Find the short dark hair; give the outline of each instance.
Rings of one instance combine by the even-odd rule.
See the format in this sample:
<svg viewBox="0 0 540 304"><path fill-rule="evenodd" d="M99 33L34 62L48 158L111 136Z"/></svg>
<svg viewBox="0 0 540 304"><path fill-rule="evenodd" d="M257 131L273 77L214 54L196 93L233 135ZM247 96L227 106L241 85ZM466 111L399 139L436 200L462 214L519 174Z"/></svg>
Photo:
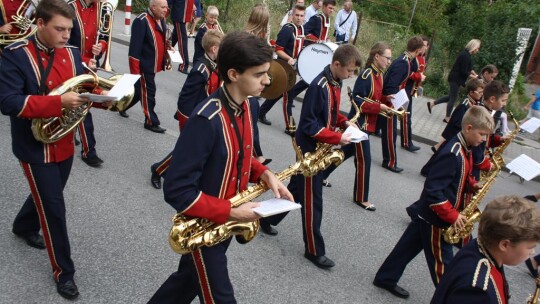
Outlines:
<svg viewBox="0 0 540 304"><path fill-rule="evenodd" d="M40 18L46 23L50 21L55 15L60 15L66 18L72 19L75 18L75 13L72 7L63 0L40 0L36 8L36 12L35 16L36 20Z"/></svg>
<svg viewBox="0 0 540 304"><path fill-rule="evenodd" d="M226 84L231 82L227 75L227 74L230 69L234 69L240 73L242 73L249 68L259 66L272 61L273 51L266 41L246 32L233 32L226 35L222 41L218 52L217 63L218 70L221 77Z"/></svg>
<svg viewBox="0 0 540 304"><path fill-rule="evenodd" d="M347 65L352 62L354 62L355 66L358 67L362 66L362 61L360 53L356 47L350 44L343 44L337 48L333 55L332 62L338 61L342 65Z"/></svg>
<svg viewBox="0 0 540 304"><path fill-rule="evenodd" d="M413 52L419 49L424 47L423 41L422 37L418 36L413 36L415 37L410 38L407 44L407 51L409 52Z"/></svg>
<svg viewBox="0 0 540 304"><path fill-rule="evenodd" d="M494 73L498 73L499 71L497 67L493 64L489 64L482 68L480 76L486 72L490 74Z"/></svg>
<svg viewBox="0 0 540 304"><path fill-rule="evenodd" d="M336 6L337 4L338 3L334 0L323 0L323 6L326 6L331 5Z"/></svg>
<svg viewBox="0 0 540 304"><path fill-rule="evenodd" d="M499 80L494 80L488 84L484 89L484 100L486 100L494 96L498 99L504 94L506 94L510 92L509 87L503 82Z"/></svg>
<svg viewBox="0 0 540 304"><path fill-rule="evenodd" d="M295 10L304 11L306 10L306 7L302 5L298 5L298 4L294 6L293 11Z"/></svg>
<svg viewBox="0 0 540 304"><path fill-rule="evenodd" d="M485 87L484 81L481 81L483 80L476 78L474 78L467 81L465 87L467 92L476 91L476 89L480 87L483 88Z"/></svg>

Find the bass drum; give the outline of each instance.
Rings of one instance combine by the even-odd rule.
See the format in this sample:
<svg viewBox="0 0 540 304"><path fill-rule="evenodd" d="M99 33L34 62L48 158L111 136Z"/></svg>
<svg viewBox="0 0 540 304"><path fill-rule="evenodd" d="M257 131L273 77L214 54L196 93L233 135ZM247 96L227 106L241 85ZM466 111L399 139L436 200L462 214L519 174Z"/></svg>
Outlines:
<svg viewBox="0 0 540 304"><path fill-rule="evenodd" d="M306 83L310 84L317 75L321 73L326 66L331 63L333 54L338 47L338 45L329 41L324 43L310 44L304 48L301 52L298 57L297 65L298 73Z"/></svg>

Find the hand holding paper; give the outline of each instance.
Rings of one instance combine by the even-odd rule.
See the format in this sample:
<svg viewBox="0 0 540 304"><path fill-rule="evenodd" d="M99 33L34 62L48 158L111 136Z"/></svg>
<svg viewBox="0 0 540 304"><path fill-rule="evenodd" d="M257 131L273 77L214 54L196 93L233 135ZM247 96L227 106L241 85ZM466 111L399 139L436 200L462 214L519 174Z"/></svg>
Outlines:
<svg viewBox="0 0 540 304"><path fill-rule="evenodd" d="M357 143L361 141L366 140L369 138L367 134L364 132L353 126L349 126L344 132L344 134L350 134L351 136L351 142Z"/></svg>
<svg viewBox="0 0 540 304"><path fill-rule="evenodd" d="M259 207L253 208L253 212L254 212L262 217L266 217L285 212L301 208L301 205L284 199L273 198L265 201L261 202Z"/></svg>

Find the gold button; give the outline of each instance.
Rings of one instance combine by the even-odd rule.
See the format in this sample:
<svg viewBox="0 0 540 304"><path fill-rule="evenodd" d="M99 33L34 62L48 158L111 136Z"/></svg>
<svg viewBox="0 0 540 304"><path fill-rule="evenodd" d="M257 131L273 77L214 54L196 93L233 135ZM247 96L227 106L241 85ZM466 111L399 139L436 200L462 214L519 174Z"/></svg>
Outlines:
<svg viewBox="0 0 540 304"><path fill-rule="evenodd" d="M246 149L250 149L250 147L252 146L248 145L247 144Z"/></svg>
<svg viewBox="0 0 540 304"><path fill-rule="evenodd" d="M66 60L64 59L62 59L62 63L66 63Z"/></svg>
<svg viewBox="0 0 540 304"><path fill-rule="evenodd" d="M49 85L52 85L54 83L51 81L49 81Z"/></svg>
<svg viewBox="0 0 540 304"><path fill-rule="evenodd" d="M243 174L244 176L247 175L247 172L244 172Z"/></svg>

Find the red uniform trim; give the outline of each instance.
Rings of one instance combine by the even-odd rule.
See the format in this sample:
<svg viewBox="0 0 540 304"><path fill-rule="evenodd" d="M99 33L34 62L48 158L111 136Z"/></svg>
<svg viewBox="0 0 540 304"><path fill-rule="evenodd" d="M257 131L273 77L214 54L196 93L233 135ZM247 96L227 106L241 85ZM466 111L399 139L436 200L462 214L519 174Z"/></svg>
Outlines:
<svg viewBox="0 0 540 304"><path fill-rule="evenodd" d="M203 299L202 300L203 303L215 303L214 299L213 299L210 285L203 257L199 249L192 253L192 257L196 268L200 286L201 291Z"/></svg>
<svg viewBox="0 0 540 304"><path fill-rule="evenodd" d="M441 236L441 229L431 225L431 233L432 237L431 242L431 248L434 258L434 263L435 263L434 267L436 276L437 284L439 283L444 271L445 266L443 262L441 246L442 237Z"/></svg>
<svg viewBox="0 0 540 304"><path fill-rule="evenodd" d="M312 177L308 177L304 176L304 195L305 199L303 211L305 215L305 227L307 242L308 251L311 255L316 256L317 254L316 250L315 243L313 228L313 197L312 184L313 180Z"/></svg>

